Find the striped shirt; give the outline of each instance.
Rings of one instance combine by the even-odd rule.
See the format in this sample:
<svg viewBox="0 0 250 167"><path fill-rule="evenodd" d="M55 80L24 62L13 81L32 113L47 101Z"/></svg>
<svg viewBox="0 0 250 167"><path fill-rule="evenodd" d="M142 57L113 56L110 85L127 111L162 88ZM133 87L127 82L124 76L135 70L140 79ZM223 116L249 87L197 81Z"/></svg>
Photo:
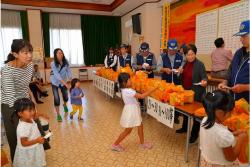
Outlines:
<svg viewBox="0 0 250 167"><path fill-rule="evenodd" d="M14 104L14 103L17 99L24 98L29 98L29 83L31 82L33 66L31 62L26 68L16 68L11 66L7 64L2 68L1 73L1 103L6 104L8 104L11 108Z"/></svg>

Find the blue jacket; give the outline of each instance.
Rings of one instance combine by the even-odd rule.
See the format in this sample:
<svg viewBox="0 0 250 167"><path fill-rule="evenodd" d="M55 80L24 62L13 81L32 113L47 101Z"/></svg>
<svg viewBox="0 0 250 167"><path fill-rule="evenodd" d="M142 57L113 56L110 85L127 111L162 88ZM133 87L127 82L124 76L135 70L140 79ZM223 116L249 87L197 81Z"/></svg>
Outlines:
<svg viewBox="0 0 250 167"><path fill-rule="evenodd" d="M132 62L131 64L132 59L131 61L131 55L129 54L127 54L127 56L125 60L124 59L122 55L120 56L119 57L119 63L121 67L126 67L126 66L128 63L131 68L132 66Z"/></svg>
<svg viewBox="0 0 250 167"><path fill-rule="evenodd" d="M82 105L82 99L76 98L79 96L83 96L84 95L82 89L78 88L76 88L76 87L72 89L70 93L71 103L71 104L78 105Z"/></svg>
<svg viewBox="0 0 250 167"><path fill-rule="evenodd" d="M241 49L237 50L232 61L231 66L231 71L229 75L228 85L231 87L235 86L237 84L249 84L249 69L250 61L249 57L245 60L241 66L239 66L240 60L243 55L243 48L239 48ZM241 98L245 98L249 103L249 91L245 91L247 92L237 93L235 93L231 92L235 100L237 100Z"/></svg>
<svg viewBox="0 0 250 167"><path fill-rule="evenodd" d="M167 54L163 54L161 55L163 66L163 68L178 69L182 64L183 60L183 56L179 55L181 54L176 53L176 57L175 58L173 68L171 65L170 59L169 59ZM166 80L166 82L171 83L172 83L172 77L173 79L174 84L178 85L182 84L181 83L180 77L177 74L173 73L172 74L162 73L162 80Z"/></svg>
<svg viewBox="0 0 250 167"><path fill-rule="evenodd" d="M137 65L143 65L143 63L148 63L150 67L151 66L154 70L155 69L157 65L155 57L153 53L149 53L149 54L146 58L146 60L144 60L144 57L139 53L137 53L136 58L136 62L134 63L137 63L133 65L136 66L133 68L137 69ZM154 78L154 75L153 70L147 70L147 71L152 73L148 74L148 78Z"/></svg>
<svg viewBox="0 0 250 167"><path fill-rule="evenodd" d="M64 65L62 68L59 64L58 68L53 61L51 64L51 69L50 78L52 85L54 85L58 87L60 86L64 86L61 82L61 80L65 80L63 81L67 82L67 79L72 78L72 75L70 67L68 65Z"/></svg>

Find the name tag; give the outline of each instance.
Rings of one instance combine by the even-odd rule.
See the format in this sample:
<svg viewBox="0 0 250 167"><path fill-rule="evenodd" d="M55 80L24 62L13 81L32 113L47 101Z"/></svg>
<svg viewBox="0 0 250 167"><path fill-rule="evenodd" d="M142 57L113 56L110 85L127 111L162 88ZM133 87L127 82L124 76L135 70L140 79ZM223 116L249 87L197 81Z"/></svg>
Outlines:
<svg viewBox="0 0 250 167"><path fill-rule="evenodd" d="M126 60L131 60L128 58L126 58Z"/></svg>
<svg viewBox="0 0 250 167"><path fill-rule="evenodd" d="M180 60L176 60L176 62L181 63L179 62L183 62Z"/></svg>
<svg viewBox="0 0 250 167"><path fill-rule="evenodd" d="M152 61L152 59L147 59L148 61Z"/></svg>
<svg viewBox="0 0 250 167"><path fill-rule="evenodd" d="M249 65L250 64L250 60L248 60Z"/></svg>

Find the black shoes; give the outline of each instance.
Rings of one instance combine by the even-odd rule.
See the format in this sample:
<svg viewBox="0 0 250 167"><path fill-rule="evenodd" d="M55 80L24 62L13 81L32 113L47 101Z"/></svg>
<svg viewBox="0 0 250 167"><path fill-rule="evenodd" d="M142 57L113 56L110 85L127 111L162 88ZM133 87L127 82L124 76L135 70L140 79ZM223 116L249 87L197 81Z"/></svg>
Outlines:
<svg viewBox="0 0 250 167"><path fill-rule="evenodd" d="M177 124L181 123L180 122L178 118L179 117L175 117L174 119L174 123Z"/></svg>
<svg viewBox="0 0 250 167"><path fill-rule="evenodd" d="M43 104L43 102L39 100L35 102L38 104Z"/></svg>
<svg viewBox="0 0 250 167"><path fill-rule="evenodd" d="M186 133L187 131L187 130L183 128L179 128L181 129L176 130L176 133Z"/></svg>
<svg viewBox="0 0 250 167"><path fill-rule="evenodd" d="M191 144L196 143L198 137L195 137L191 136L189 140L190 145Z"/></svg>

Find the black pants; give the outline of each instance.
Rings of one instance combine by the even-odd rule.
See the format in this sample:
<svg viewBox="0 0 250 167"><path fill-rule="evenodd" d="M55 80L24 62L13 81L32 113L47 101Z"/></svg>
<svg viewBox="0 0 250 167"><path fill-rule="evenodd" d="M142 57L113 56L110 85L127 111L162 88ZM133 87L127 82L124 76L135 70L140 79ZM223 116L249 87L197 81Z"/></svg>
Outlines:
<svg viewBox="0 0 250 167"><path fill-rule="evenodd" d="M16 114L12 114L15 112L13 107L10 107L6 104L1 104L2 112L3 121L5 128L7 138L10 149L11 159L13 161L15 153L17 143L16 128L17 130L18 120L18 116Z"/></svg>
<svg viewBox="0 0 250 167"><path fill-rule="evenodd" d="M66 102L68 101L68 91L66 87L64 86L58 86L60 87L53 85L52 86L52 90L54 97L54 105L56 106L60 106L60 98L58 89L60 89L63 97L63 101Z"/></svg>
<svg viewBox="0 0 250 167"><path fill-rule="evenodd" d="M39 101L38 97L38 93L43 94L43 93L38 87L36 84L37 83L30 83L29 86L30 90L31 90L34 97L37 103L37 101Z"/></svg>
<svg viewBox="0 0 250 167"><path fill-rule="evenodd" d="M191 137L196 138L198 138L199 134L200 127L200 123L194 119L193 122L193 124L191 132ZM183 116L183 121L182 128L186 130L187 130L188 121L188 117L184 115Z"/></svg>

